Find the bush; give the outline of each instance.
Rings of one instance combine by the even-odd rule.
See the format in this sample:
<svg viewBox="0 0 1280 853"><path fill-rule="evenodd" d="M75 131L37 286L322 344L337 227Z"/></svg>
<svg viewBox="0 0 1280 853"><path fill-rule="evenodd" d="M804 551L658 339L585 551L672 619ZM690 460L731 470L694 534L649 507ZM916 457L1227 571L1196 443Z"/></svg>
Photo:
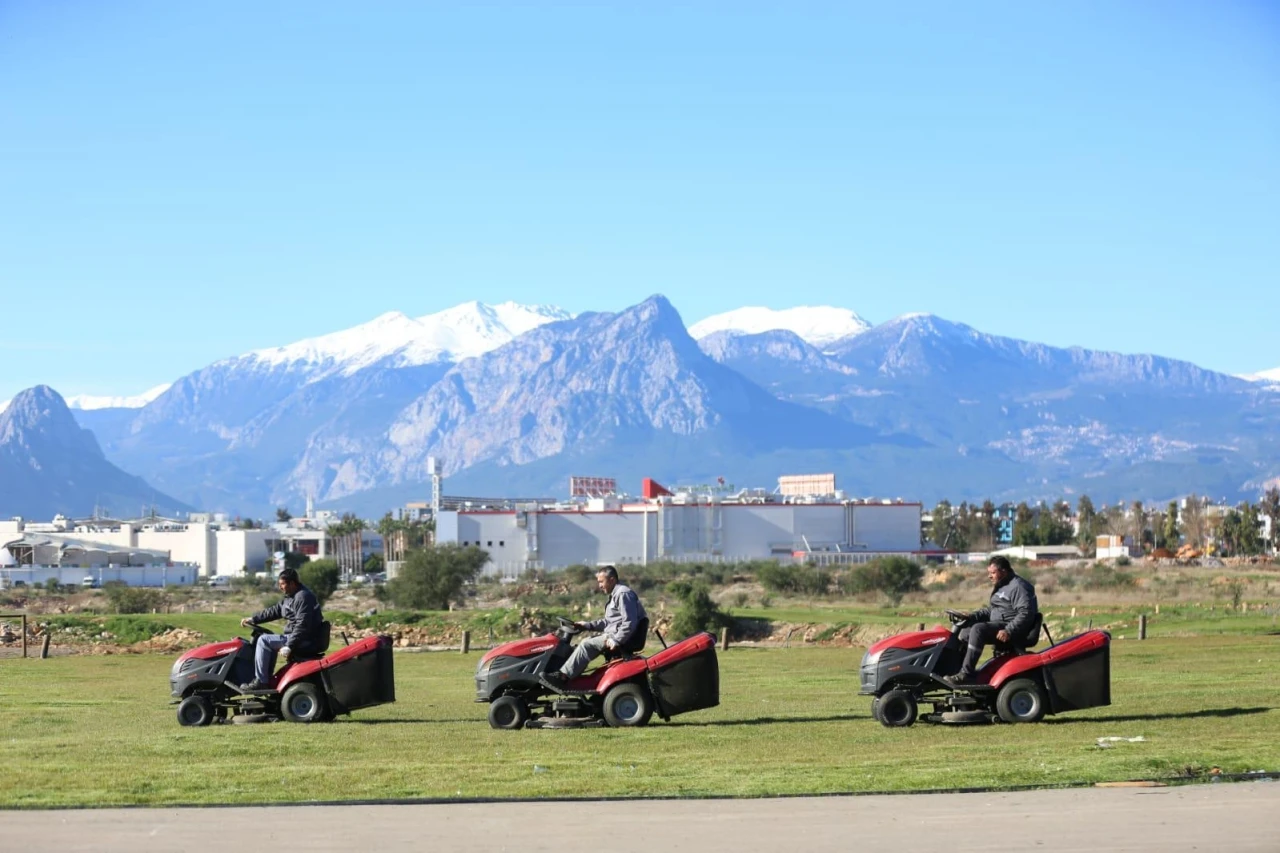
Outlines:
<svg viewBox="0 0 1280 853"><path fill-rule="evenodd" d="M710 597L709 588L703 580L676 580L668 586L668 591L675 595L681 603L674 616L670 631L674 639L682 639L703 631L715 631L722 627L731 627L733 619L722 612Z"/></svg>
<svg viewBox="0 0 1280 853"><path fill-rule="evenodd" d="M822 595L826 594L831 582L830 572L807 565L783 565L779 563L764 563L757 568L756 573L757 580L769 591L779 593Z"/></svg>
<svg viewBox="0 0 1280 853"><path fill-rule="evenodd" d="M173 625L155 620L120 617L109 617L103 621L103 628L112 634L116 642L123 644L130 644L147 640L173 629Z"/></svg>
<svg viewBox="0 0 1280 853"><path fill-rule="evenodd" d="M873 561L853 568L848 575L848 586L851 593L860 594L871 592L882 592L896 605L907 593L920 590L923 571L919 564L906 558L896 556Z"/></svg>
<svg viewBox="0 0 1280 853"><path fill-rule="evenodd" d="M474 546L462 547L452 544L446 544L411 551L396 577L387 584L390 599L399 608L445 610L451 601L459 598L465 584L475 579L488 560L487 552Z"/></svg>
<svg viewBox="0 0 1280 853"><path fill-rule="evenodd" d="M232 577L230 581L231 588L238 591L265 591L275 584L265 575L253 574L247 574L242 576Z"/></svg>
<svg viewBox="0 0 1280 853"><path fill-rule="evenodd" d="M146 588L132 587L116 582L110 582L104 586L111 611L120 614L136 614L149 613L163 607L165 602L164 594L160 590Z"/></svg>
<svg viewBox="0 0 1280 853"><path fill-rule="evenodd" d="M594 585L595 581L595 570L585 565L579 564L567 566L563 571L564 579L571 584L577 585L590 584Z"/></svg>
<svg viewBox="0 0 1280 853"><path fill-rule="evenodd" d="M341 573L336 561L331 559L310 560L298 569L299 577L303 585L310 589L322 606L332 595L338 587Z"/></svg>
<svg viewBox="0 0 1280 853"><path fill-rule="evenodd" d="M1116 569L1103 563L1095 563L1090 568L1084 580L1084 587L1089 588L1098 588L1111 589L1133 587L1136 582L1133 575Z"/></svg>

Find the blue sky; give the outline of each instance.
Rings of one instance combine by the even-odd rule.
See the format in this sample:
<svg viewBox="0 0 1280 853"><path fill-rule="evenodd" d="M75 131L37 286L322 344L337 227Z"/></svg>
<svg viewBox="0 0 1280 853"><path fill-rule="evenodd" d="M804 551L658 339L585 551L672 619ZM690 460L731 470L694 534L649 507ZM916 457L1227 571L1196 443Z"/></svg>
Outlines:
<svg viewBox="0 0 1280 853"><path fill-rule="evenodd" d="M1280 366L1275 331L1280 295L1280 10L1264 1L1114 3L760 4L110 3L5 1L0 14L0 398L40 382L66 393L135 393L226 356L348 327L391 309L417 316L468 300L553 303L571 310L615 310L664 292L690 323L741 305L839 304L875 322L923 310L991 332L1055 344L1170 355L1232 373Z"/></svg>

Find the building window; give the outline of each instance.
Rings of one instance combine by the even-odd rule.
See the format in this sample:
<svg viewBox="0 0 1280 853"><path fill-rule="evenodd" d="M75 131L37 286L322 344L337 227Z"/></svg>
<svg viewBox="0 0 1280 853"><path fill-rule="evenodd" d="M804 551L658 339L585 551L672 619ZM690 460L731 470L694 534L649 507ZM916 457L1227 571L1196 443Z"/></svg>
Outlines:
<svg viewBox="0 0 1280 853"><path fill-rule="evenodd" d="M494 545L493 544L492 540L488 540L487 543L486 547L491 547Z"/></svg>
<svg viewBox="0 0 1280 853"><path fill-rule="evenodd" d="M505 547L505 541L503 540L499 540L499 547Z"/></svg>

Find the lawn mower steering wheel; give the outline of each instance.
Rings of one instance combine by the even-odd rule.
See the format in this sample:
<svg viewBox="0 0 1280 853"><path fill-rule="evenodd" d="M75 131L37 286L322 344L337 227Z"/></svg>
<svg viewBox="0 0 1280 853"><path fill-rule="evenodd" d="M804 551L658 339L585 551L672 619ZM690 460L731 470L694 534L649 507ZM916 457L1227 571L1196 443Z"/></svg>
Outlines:
<svg viewBox="0 0 1280 853"><path fill-rule="evenodd" d="M568 635L575 635L582 630L571 620L567 619L564 617L557 617L559 622L559 628Z"/></svg>
<svg viewBox="0 0 1280 853"><path fill-rule="evenodd" d="M275 632L268 628L266 628L260 625L254 625L252 628L251 640L255 643L258 637L265 634L270 635L274 634Z"/></svg>
<svg viewBox="0 0 1280 853"><path fill-rule="evenodd" d="M953 624L960 624L969 620L970 614L966 612L950 609L945 610L946 617L947 616Z"/></svg>

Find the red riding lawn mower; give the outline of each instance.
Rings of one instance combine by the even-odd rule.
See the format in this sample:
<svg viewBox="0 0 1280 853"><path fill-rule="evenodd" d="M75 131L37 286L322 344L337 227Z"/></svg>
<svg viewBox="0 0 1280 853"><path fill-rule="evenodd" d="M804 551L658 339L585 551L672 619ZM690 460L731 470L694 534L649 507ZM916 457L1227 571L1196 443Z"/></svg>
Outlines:
<svg viewBox="0 0 1280 853"><path fill-rule="evenodd" d="M359 709L395 701L393 655L390 637L369 637L350 644L329 655L324 654L329 645L330 622L323 622L318 654L293 656L275 675L268 689L245 692L238 686L253 679L255 642L260 635L274 632L256 625L250 640L236 638L186 651L172 666L170 681L179 723L184 726L205 726L215 722L265 722L280 719L301 723L324 722Z"/></svg>
<svg viewBox="0 0 1280 853"><path fill-rule="evenodd" d="M946 724L1005 722L1010 723L1037 722L1046 715L1110 704L1109 632L1094 629L1054 644L1040 651L1032 651L1044 629L1039 613L1026 635L994 645L995 656L977 670L973 683L953 686L941 677L959 673L965 650L957 635L970 622L968 614L946 610L953 627L905 633L874 643L865 654L861 666L860 695L873 695L872 715L886 727L910 727L917 719L920 703L932 703L933 712L924 716L925 721Z"/></svg>
<svg viewBox="0 0 1280 853"><path fill-rule="evenodd" d="M488 718L493 729L586 727L590 726L633 727L646 725L655 711L664 720L686 712L712 707L719 704L718 665L712 635L701 632L668 647L663 641L664 649L648 658L639 655L648 632L648 619L641 620L628 646L606 655L607 663L560 686L547 681L546 674L559 670L572 652L571 638L581 632L571 621L561 618L558 629L544 636L501 644L484 655L476 671L477 702L490 702Z"/></svg>

